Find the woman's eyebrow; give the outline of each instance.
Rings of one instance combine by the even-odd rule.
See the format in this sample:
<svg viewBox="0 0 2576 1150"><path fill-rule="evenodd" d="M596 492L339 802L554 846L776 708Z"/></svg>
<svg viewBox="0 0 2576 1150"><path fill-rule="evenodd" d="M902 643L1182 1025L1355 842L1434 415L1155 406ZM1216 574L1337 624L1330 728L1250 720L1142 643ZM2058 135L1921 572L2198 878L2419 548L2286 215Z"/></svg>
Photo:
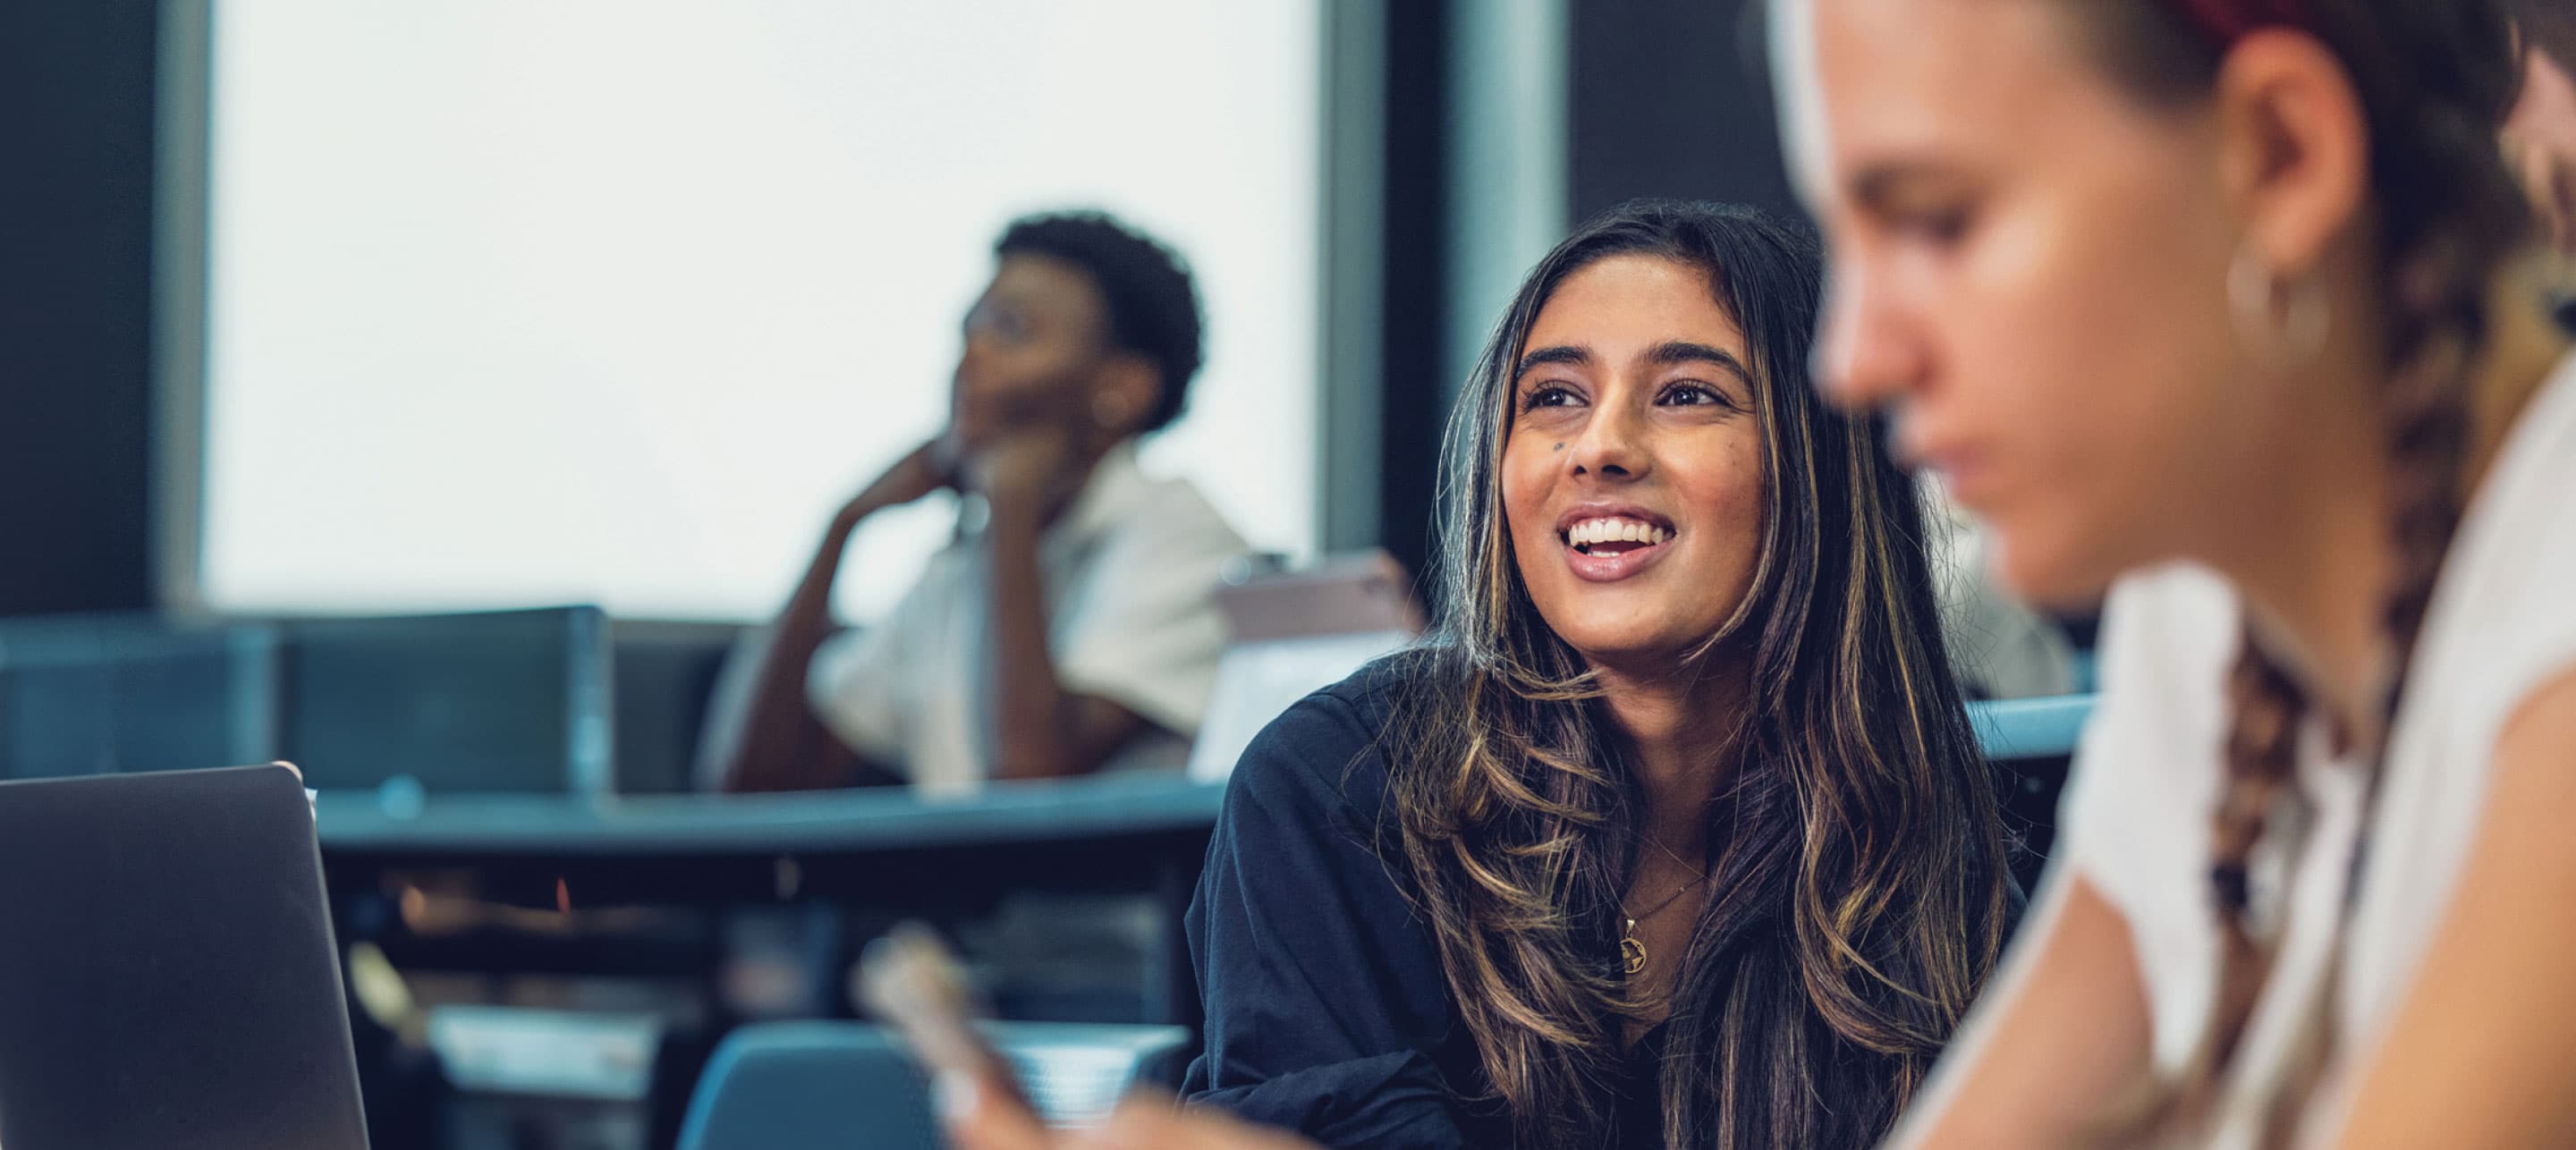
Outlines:
<svg viewBox="0 0 2576 1150"><path fill-rule="evenodd" d="M1593 362L1593 355L1587 347L1567 345L1554 345L1530 351L1521 358L1513 374L1516 379L1538 367L1549 365L1587 366Z"/></svg>
<svg viewBox="0 0 2576 1150"><path fill-rule="evenodd" d="M1753 382L1749 369L1731 352L1710 345L1688 341L1667 341L1649 350L1643 358L1648 362L1665 366L1696 363L1704 363L1717 366L1734 374L1749 385Z"/></svg>
<svg viewBox="0 0 2576 1150"><path fill-rule="evenodd" d="M1856 172L1846 181L1849 196L1866 209L1875 212L1888 212L1909 196L1944 190L1946 185L1957 183L1960 177L1949 165L1934 157L1907 155L1898 155L1874 161Z"/></svg>

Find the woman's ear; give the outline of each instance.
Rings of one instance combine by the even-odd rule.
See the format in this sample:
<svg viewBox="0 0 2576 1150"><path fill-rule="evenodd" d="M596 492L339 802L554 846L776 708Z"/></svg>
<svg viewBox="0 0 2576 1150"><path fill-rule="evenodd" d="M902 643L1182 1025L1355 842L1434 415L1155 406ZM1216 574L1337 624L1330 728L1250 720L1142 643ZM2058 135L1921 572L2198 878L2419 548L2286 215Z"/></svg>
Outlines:
<svg viewBox="0 0 2576 1150"><path fill-rule="evenodd" d="M2367 117L2359 94L2342 62L2312 36L2291 30L2273 29L2249 33L2227 54L2214 91L2227 189L2243 220L2244 242L2276 276L2295 279L2316 269L2338 239L2362 216L2370 183Z"/></svg>

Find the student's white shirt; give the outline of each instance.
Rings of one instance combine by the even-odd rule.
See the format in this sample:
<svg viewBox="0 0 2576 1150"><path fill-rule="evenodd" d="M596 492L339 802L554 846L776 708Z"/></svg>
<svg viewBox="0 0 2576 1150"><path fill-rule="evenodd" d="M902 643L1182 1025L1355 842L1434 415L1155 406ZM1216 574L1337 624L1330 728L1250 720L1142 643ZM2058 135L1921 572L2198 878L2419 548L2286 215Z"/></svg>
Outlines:
<svg viewBox="0 0 2576 1150"><path fill-rule="evenodd" d="M1118 703L1155 725L1110 762L1108 769L1183 765L1229 632L1212 596L1227 562L1244 554L1247 546L1191 483L1149 478L1139 469L1131 449L1121 448L1098 462L1082 493L1040 541L1041 577L1056 673L1064 689ZM993 756L990 546L981 530L963 528L881 624L830 639L816 653L808 675L809 703L823 723L854 751L905 776L924 794L972 792L985 780Z"/></svg>
<svg viewBox="0 0 2576 1150"><path fill-rule="evenodd" d="M2449 901L2478 827L2496 738L2520 701L2576 667L2576 359L2569 360L2532 398L2469 507L2420 638L2373 813L2368 865L2340 965L2336 1028L2343 1046L2306 1120L2312 1128L2340 1110L2335 1087L2367 1054L2400 1005ZM2110 596L2100 654L2103 696L2083 739L2062 817L2066 861L2126 917L2151 1005L2157 1068L2172 1075L2196 1052L2212 1002L2218 946L2207 881L2211 807L2218 792L2228 715L2223 686L2239 640L2240 603L2230 586L2205 569L2175 565L2125 579ZM2333 760L2319 722L2308 724L2298 767L2306 802L2284 801L2252 862L2257 928L2278 933L2278 960L2236 1056L2233 1096L2223 1105L2215 1146L2253 1146L2260 1127L2260 1099L2272 1095L2325 981L2363 797L2363 763Z"/></svg>

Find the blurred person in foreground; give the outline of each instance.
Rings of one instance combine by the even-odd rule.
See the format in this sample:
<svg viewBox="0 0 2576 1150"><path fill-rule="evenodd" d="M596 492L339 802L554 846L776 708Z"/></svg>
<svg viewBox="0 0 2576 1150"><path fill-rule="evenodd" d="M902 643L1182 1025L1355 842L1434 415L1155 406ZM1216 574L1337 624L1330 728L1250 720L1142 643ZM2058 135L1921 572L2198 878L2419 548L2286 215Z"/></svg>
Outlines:
<svg viewBox="0 0 2576 1150"><path fill-rule="evenodd" d="M997 241L994 279L966 316L947 429L897 462L834 516L806 573L768 634L738 728L720 733L709 759L724 790L792 790L906 779L924 793L963 793L990 779L1064 778L1112 768L1182 766L1227 629L1211 596L1225 563L1246 551L1242 540L1189 482L1148 479L1135 460L1136 441L1177 419L1202 358L1201 312L1189 272L1172 250L1107 215L1071 212L1016 220ZM829 605L847 543L869 516L948 488L965 494L957 533L883 622L860 632L836 632Z"/></svg>
<svg viewBox="0 0 2576 1150"><path fill-rule="evenodd" d="M1993 532L2005 584L2044 603L2108 596L2101 659L2104 692L2079 753L2050 885L1996 983L1897 1139L1903 1146L2535 1146L2576 1138L2576 836L2576 366L2537 301L2530 212L2496 142L2520 76L2506 11L2492 0L1778 0L1771 7L1794 172L1833 240L1835 294L1818 354L1819 381L1840 403L1894 415L1907 459L1934 469Z"/></svg>

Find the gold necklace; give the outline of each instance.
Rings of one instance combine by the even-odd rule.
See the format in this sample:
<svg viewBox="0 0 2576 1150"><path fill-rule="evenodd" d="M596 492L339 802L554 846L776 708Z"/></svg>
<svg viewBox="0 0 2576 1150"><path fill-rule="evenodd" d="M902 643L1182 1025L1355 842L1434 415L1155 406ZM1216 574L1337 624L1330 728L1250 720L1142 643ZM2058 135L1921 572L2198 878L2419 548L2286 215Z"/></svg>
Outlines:
<svg viewBox="0 0 2576 1150"><path fill-rule="evenodd" d="M1625 973L1631 976L1641 973L1646 967L1649 955L1645 944L1635 936L1636 927L1641 920L1650 918L1704 882L1708 877L1703 863L1700 874L1641 915L1627 915L1623 899L1622 908L1626 925L1620 940L1620 947ZM1683 862L1679 855L1650 837L1651 842L1677 862Z"/></svg>

